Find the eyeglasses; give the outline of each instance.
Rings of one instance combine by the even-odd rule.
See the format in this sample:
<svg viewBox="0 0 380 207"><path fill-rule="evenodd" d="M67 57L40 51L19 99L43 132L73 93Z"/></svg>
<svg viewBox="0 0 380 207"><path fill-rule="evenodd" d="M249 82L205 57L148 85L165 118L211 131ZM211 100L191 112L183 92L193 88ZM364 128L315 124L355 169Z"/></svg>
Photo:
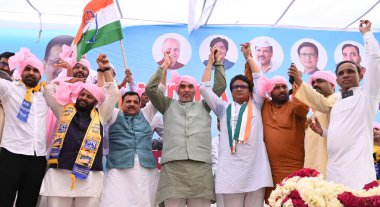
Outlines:
<svg viewBox="0 0 380 207"><path fill-rule="evenodd" d="M299 55L303 58L315 58L317 56L316 53L302 53Z"/></svg>
<svg viewBox="0 0 380 207"><path fill-rule="evenodd" d="M245 90L243 89L248 89L248 85L233 85L232 88L233 90L237 90L239 88Z"/></svg>
<svg viewBox="0 0 380 207"><path fill-rule="evenodd" d="M9 64L5 62L0 62L0 67L8 67L9 69Z"/></svg>

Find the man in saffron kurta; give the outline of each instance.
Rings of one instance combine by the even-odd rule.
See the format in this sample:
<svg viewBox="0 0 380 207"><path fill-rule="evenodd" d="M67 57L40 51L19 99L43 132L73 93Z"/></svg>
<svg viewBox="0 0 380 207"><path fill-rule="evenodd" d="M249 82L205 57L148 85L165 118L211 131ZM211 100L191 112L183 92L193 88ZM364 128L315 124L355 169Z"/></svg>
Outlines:
<svg viewBox="0 0 380 207"><path fill-rule="evenodd" d="M273 184L279 184L286 176L295 171L303 168L304 162L304 144L306 115L307 115L309 108L298 100L294 98L289 100L288 88L286 79L280 76L275 76L269 80L262 76L259 82L260 92L262 96L267 92L271 96L272 100L268 98L263 102L262 115L264 130L264 142L265 142L271 168L273 180ZM266 198L268 198L273 188L268 188L266 192Z"/></svg>

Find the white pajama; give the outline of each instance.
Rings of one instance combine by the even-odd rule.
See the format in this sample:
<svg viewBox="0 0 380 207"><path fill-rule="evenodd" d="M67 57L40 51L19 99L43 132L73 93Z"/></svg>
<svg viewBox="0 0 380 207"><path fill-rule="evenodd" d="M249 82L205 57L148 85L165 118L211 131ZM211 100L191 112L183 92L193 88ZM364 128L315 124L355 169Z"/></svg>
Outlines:
<svg viewBox="0 0 380 207"><path fill-rule="evenodd" d="M145 168L140 165L139 160L137 154L135 154L135 163L133 168L119 169L113 168L108 170L105 176L103 186L99 207L120 207L124 206L143 207L154 207L155 197L157 189L158 179L159 174L157 168L151 169Z"/></svg>
<svg viewBox="0 0 380 207"><path fill-rule="evenodd" d="M244 193L224 194L223 195L224 203L224 207L263 207L264 205L264 200L265 188L260 188L259 190L251 192Z"/></svg>
<svg viewBox="0 0 380 207"><path fill-rule="evenodd" d="M58 197L52 196L54 197L48 197L47 200L47 206L50 207L93 207L97 207L99 202L99 199L97 198L85 197L76 197L75 199L72 197Z"/></svg>

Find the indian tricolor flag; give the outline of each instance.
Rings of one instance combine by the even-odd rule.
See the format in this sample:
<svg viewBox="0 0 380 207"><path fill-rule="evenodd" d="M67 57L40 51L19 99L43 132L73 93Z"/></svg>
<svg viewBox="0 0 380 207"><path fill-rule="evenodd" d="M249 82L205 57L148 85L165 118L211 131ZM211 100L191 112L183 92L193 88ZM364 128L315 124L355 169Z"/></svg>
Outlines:
<svg viewBox="0 0 380 207"><path fill-rule="evenodd" d="M92 49L98 47L109 44L113 42L117 41L123 38L122 33L121 26L118 15L117 16L113 0L93 0L87 4L84 9L83 12L82 22L75 38L73 42L73 48L77 50L77 60L79 61L82 56Z"/></svg>

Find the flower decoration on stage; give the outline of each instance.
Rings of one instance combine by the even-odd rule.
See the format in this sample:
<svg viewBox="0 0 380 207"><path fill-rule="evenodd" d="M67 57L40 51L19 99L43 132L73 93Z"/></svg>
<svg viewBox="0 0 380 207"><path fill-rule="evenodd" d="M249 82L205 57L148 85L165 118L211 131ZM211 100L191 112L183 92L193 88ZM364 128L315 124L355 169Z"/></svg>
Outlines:
<svg viewBox="0 0 380 207"><path fill-rule="evenodd" d="M322 175L316 170L307 168L303 168L287 176L281 183L277 185L275 189L270 196L269 201L269 205L272 207L331 207L329 206L338 207L380 207L380 187L377 181L372 182L364 186L363 190L353 190L343 185L332 182L328 182L324 180Z"/></svg>

